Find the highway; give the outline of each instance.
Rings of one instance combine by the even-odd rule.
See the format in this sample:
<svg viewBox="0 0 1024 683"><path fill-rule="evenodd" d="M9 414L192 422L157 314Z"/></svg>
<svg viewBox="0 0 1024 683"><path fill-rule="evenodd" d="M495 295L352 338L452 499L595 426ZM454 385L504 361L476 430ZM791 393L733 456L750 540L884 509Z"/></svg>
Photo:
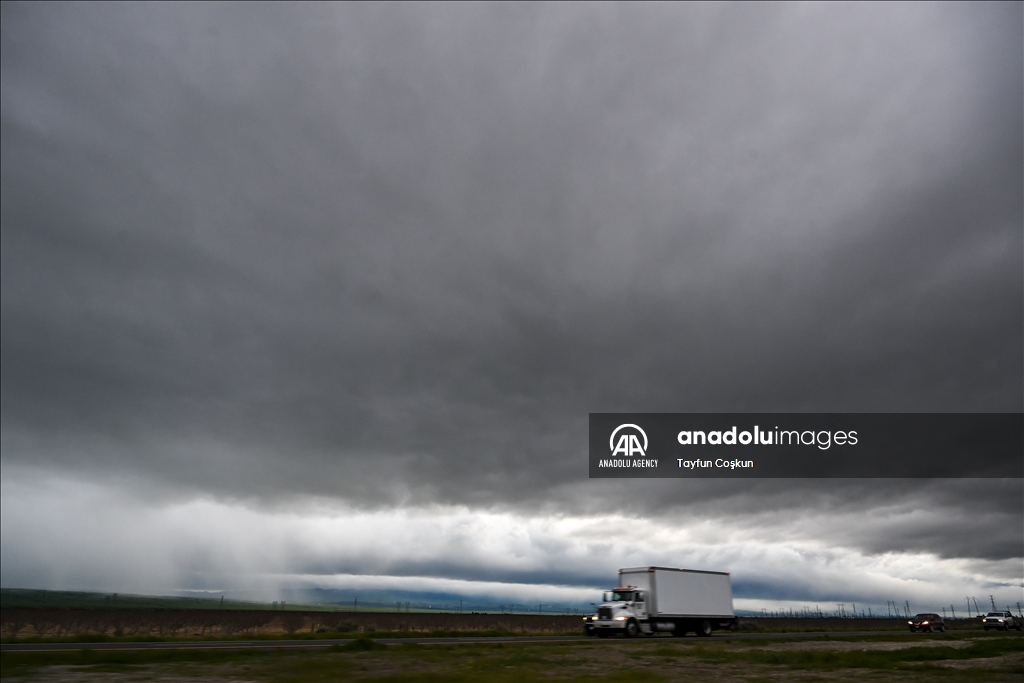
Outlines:
<svg viewBox="0 0 1024 683"><path fill-rule="evenodd" d="M721 632L704 639L693 636L677 639L668 636L642 637L634 641L623 638L598 639L581 635L488 637L435 637L373 638L375 642L386 645L412 644L423 645L441 645L486 643L518 644L587 641L604 643L657 641L662 642L707 642L731 640L805 639L875 636L898 636L926 638L929 634L912 634L907 631L825 631L789 633L741 633ZM277 640L117 642L79 643L58 642L50 643L0 643L0 652L61 652L86 650L99 651L210 650L273 650L277 649L298 650L314 650L353 643L352 637L343 639Z"/></svg>

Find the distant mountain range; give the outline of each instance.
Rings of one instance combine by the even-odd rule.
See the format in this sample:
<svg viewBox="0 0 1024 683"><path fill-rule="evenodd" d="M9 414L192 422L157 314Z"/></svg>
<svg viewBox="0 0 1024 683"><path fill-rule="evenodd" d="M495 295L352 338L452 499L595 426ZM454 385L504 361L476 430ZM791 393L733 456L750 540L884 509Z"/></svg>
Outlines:
<svg viewBox="0 0 1024 683"><path fill-rule="evenodd" d="M407 611L548 613L573 614L590 612L590 604L553 603L541 602L527 604L504 601L499 597L492 598L454 593L390 590L328 589L306 589L282 590L273 595L251 591L177 591L171 595L157 596L111 593L5 588L0 590L0 606L5 607L155 608L178 609L291 609L381 611Z"/></svg>

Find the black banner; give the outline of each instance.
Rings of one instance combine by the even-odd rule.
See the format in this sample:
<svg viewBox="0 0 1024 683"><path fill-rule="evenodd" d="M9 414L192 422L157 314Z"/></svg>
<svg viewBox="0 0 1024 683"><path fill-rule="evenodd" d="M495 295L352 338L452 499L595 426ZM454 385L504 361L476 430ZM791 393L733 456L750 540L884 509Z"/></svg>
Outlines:
<svg viewBox="0 0 1024 683"><path fill-rule="evenodd" d="M812 414L590 413L589 474L591 478L847 478L1024 478L1024 413L893 414Z"/></svg>

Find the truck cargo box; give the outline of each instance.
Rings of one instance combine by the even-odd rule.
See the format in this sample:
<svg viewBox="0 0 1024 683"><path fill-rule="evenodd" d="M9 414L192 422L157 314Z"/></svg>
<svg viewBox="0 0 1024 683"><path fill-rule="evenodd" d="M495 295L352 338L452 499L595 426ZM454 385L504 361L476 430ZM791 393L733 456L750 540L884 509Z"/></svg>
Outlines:
<svg viewBox="0 0 1024 683"><path fill-rule="evenodd" d="M645 591L649 596L647 609L651 617L699 617L734 618L730 577L729 573L657 567L623 568L619 573L620 585L632 585Z"/></svg>

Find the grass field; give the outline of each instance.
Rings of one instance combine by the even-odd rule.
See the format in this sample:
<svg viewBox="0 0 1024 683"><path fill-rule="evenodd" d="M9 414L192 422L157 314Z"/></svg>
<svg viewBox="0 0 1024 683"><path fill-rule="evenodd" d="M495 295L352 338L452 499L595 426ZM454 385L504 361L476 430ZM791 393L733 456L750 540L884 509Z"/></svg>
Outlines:
<svg viewBox="0 0 1024 683"><path fill-rule="evenodd" d="M134 652L4 653L0 656L0 676L6 681L104 681L108 683L244 681L254 683L289 683L331 681L374 681L399 683L455 681L667 681L834 681L885 682L910 680L1024 682L1024 638L1017 634L946 634L916 638L885 636L807 640L711 641L664 638L560 643L503 643L452 645L384 645L363 637L322 651L210 652L179 651Z"/></svg>

